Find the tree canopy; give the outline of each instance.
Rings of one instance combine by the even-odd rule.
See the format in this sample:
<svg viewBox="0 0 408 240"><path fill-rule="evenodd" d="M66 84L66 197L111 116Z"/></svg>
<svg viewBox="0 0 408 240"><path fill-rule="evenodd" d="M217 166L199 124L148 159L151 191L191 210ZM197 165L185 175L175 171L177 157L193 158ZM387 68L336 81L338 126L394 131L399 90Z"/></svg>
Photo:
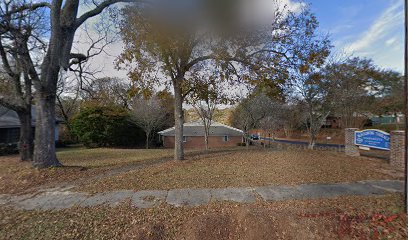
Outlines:
<svg viewBox="0 0 408 240"><path fill-rule="evenodd" d="M125 47L117 62L118 66L126 68L129 72L129 76L140 88L149 91L156 87L173 87L175 96L176 144L175 159L183 159L183 148L182 143L183 129L183 114L182 105L186 97L191 92L198 91L197 76L204 71L217 75L220 82L231 86L244 85L251 87L259 86L268 87L273 92L280 92L287 79L291 78L296 69L308 70L314 65L322 64L329 53L330 43L328 39L317 34L318 23L315 17L306 6L299 12L292 12L284 6L277 4L274 13L274 19L267 24L251 25L240 25L239 15L227 15L223 18L234 19L236 26L229 28L217 27L226 25L222 22L209 22L204 18L189 18L192 14L189 8L184 6L173 12L174 8L167 8L164 16L156 12L158 5L150 4L142 7L129 6L123 10L124 18L121 25L121 33ZM226 1L221 7L226 10L230 7L236 7L232 1ZM217 14L218 10L209 14ZM226 92L231 89L225 88Z"/></svg>

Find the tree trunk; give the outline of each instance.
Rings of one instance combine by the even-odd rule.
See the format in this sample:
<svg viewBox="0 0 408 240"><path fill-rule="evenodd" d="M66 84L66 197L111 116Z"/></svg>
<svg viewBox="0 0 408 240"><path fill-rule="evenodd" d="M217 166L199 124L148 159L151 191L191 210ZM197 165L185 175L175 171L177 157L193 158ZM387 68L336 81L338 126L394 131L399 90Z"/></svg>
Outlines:
<svg viewBox="0 0 408 240"><path fill-rule="evenodd" d="M20 137L19 146L20 160L23 161L32 161L33 159L33 136L31 122L32 124L31 107L30 105L27 111L21 112L18 113L21 125L20 130Z"/></svg>
<svg viewBox="0 0 408 240"><path fill-rule="evenodd" d="M182 91L181 86L181 81L183 80L177 79L174 81L175 103L175 152L174 159L177 160L184 160L184 156L183 137L183 131L184 117L182 105L183 103Z"/></svg>
<svg viewBox="0 0 408 240"><path fill-rule="evenodd" d="M150 137L149 139L150 133L151 132L146 132L146 149L149 149L149 145Z"/></svg>
<svg viewBox="0 0 408 240"><path fill-rule="evenodd" d="M53 167L57 167L62 166L58 160L56 156L55 147L55 104L56 100L55 96L51 94L47 94L38 92L36 100L36 118L35 141L34 155L33 162L33 166L39 168Z"/></svg>
<svg viewBox="0 0 408 240"><path fill-rule="evenodd" d="M316 138L313 133L312 135L311 133L308 149L309 149L313 150L315 146L316 142Z"/></svg>
<svg viewBox="0 0 408 240"><path fill-rule="evenodd" d="M36 117L35 140L33 162L33 166L38 168L57 167L62 166L56 157L55 144L55 128L56 120L55 116L56 98L57 86L61 64L67 61L67 59L62 59L62 55L69 49L64 49L66 42L69 38L66 34L73 34L76 32L71 30L65 29L64 34L61 25L61 17L60 12L62 1L53 1L51 12L51 35L47 53L41 66L41 77L34 82L36 90ZM69 20L69 16L66 16L65 20Z"/></svg>
<svg viewBox="0 0 408 240"><path fill-rule="evenodd" d="M208 132L205 132L205 149L208 150L209 150L209 145Z"/></svg>
<svg viewBox="0 0 408 240"><path fill-rule="evenodd" d="M248 151L249 149L250 141L250 137L248 132L247 134L245 134L246 148Z"/></svg>

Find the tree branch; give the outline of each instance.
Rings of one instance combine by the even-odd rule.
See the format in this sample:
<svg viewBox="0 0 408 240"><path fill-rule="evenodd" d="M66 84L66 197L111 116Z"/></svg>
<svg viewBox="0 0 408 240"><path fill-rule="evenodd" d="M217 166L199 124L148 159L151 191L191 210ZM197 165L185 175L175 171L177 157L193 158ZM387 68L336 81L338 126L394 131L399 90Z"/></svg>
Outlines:
<svg viewBox="0 0 408 240"><path fill-rule="evenodd" d="M123 3L127 3L136 2L143 3L143 1L129 0L106 0L93 9L85 13L78 18L76 20L75 26L78 28L80 26L88 19L93 17L99 14L105 9L110 6L114 4L122 2Z"/></svg>
<svg viewBox="0 0 408 240"><path fill-rule="evenodd" d="M17 74L12 70L8 60L7 57L7 53L6 53L2 43L0 40L0 54L3 64L3 66L9 76L13 78L16 77Z"/></svg>
<svg viewBox="0 0 408 240"><path fill-rule="evenodd" d="M186 64L185 68L188 70L196 64L199 64L197 63L202 62L208 60L216 58L212 55L208 55L206 56L199 57L193 60Z"/></svg>
<svg viewBox="0 0 408 240"><path fill-rule="evenodd" d="M24 107L16 103L13 103L12 100L3 96L0 96L0 105L9 109L16 111L23 111L24 109Z"/></svg>
<svg viewBox="0 0 408 240"><path fill-rule="evenodd" d="M38 9L39 8L45 8L43 7L51 8L51 7L50 3L46 2L38 2L40 3L25 4L19 7L14 7L9 11L1 16L2 18L5 17L9 16L13 14L25 11L34 11Z"/></svg>

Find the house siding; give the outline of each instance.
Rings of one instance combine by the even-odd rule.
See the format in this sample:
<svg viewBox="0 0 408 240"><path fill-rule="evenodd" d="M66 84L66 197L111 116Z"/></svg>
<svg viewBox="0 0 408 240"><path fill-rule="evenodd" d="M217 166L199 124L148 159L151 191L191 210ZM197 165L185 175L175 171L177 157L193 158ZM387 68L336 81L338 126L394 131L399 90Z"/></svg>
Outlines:
<svg viewBox="0 0 408 240"><path fill-rule="evenodd" d="M229 136L229 141L224 141L224 136L210 136L209 139L209 148L219 148L226 147L237 146L237 144L242 142L243 138L240 136ZM204 137L202 136L193 136L189 137L188 135L186 143L185 141L184 144L184 148L189 149L203 149L205 148L205 144ZM174 148L175 142L175 137L173 136L164 136L163 139L163 144L165 148Z"/></svg>

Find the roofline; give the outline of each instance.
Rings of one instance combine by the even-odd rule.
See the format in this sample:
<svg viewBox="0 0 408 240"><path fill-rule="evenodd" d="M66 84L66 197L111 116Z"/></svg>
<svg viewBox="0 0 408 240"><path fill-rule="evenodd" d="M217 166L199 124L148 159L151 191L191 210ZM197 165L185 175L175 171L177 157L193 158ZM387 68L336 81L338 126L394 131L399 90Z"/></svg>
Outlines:
<svg viewBox="0 0 408 240"><path fill-rule="evenodd" d="M20 125L10 125L6 126L2 125L1 127L0 125L0 129L4 129L15 128L19 128L22 126Z"/></svg>
<svg viewBox="0 0 408 240"><path fill-rule="evenodd" d="M215 123L227 128L241 133L242 134L244 134L244 131L241 130L224 124L218 122L212 121L212 125L211 123L210 127ZM168 132L175 130L175 127L171 127L173 128L169 128L165 130L158 132L159 135L163 135ZM183 127L185 127L184 124L186 124L185 122L183 125ZM225 135L221 135L219 136L223 136ZM204 127L203 124L202 127ZM192 127L194 127L193 125ZM215 136L214 134L213 136Z"/></svg>
<svg viewBox="0 0 408 240"><path fill-rule="evenodd" d="M244 135L230 135L226 134L220 135L213 135L211 134L207 137L222 137L226 136L233 137L241 137ZM183 134L183 137L204 137L204 135L187 135ZM161 136L168 137L175 137L175 135L173 134L171 135L163 135Z"/></svg>
<svg viewBox="0 0 408 240"><path fill-rule="evenodd" d="M159 132L157 133L161 135L164 134L173 130L175 130L175 127L171 127L173 128L169 128L165 130Z"/></svg>
<svg viewBox="0 0 408 240"><path fill-rule="evenodd" d="M215 122L213 123L217 123L220 124L220 125L230 129L236 131L243 133L245 132L241 130L227 125L221 123Z"/></svg>

